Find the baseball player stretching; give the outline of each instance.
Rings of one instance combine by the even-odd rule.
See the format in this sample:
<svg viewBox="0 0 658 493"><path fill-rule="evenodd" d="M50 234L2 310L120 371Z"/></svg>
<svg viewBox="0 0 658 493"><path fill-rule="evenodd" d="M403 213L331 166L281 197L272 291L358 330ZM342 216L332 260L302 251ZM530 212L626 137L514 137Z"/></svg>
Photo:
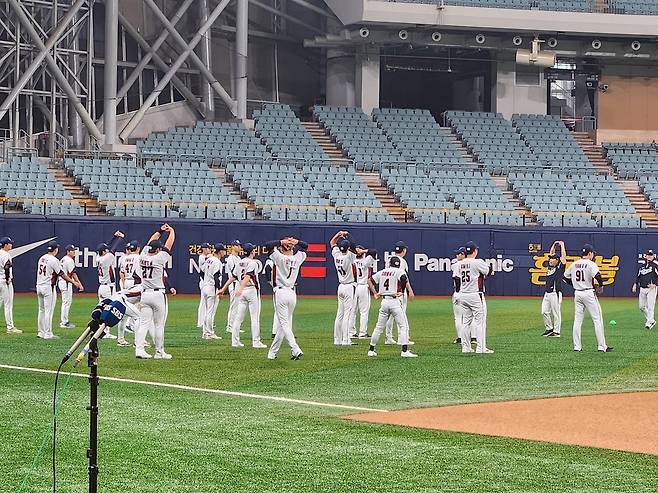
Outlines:
<svg viewBox="0 0 658 493"><path fill-rule="evenodd" d="M38 262L36 281L36 287L38 302L38 330L37 337L48 340L60 338L52 333L52 320L54 312L56 299L55 288L57 280L60 276L67 281L82 289L82 285L77 281L71 278L66 274L62 272L60 262L57 258L59 247L58 243L54 241L50 241L47 245L47 253L42 256Z"/></svg>
<svg viewBox="0 0 658 493"><path fill-rule="evenodd" d="M205 242L201 244L201 253L198 258L199 276L199 284L200 298L197 315L197 328L203 329L204 323L206 316L206 306L204 303L203 289L204 285L204 274L202 271L202 267L207 257L211 256L212 252L211 244Z"/></svg>
<svg viewBox="0 0 658 493"><path fill-rule="evenodd" d="M146 334L152 326L155 351L155 359L172 359L171 355L164 351L164 330L166 319L166 307L167 303L164 280L164 272L166 264L171 260L170 252L175 240L175 229L168 224L164 225L150 237L148 244L142 251L140 258L140 269L142 277L142 306L139 330L135 333L136 358L147 359L151 357L144 349ZM164 232L168 235L164 245L160 240Z"/></svg>
<svg viewBox="0 0 658 493"><path fill-rule="evenodd" d="M454 322L457 336L453 342L455 344L461 344L461 335L463 320L463 315L461 305L459 301L460 287L460 275L458 269L458 262L462 260L466 257L466 251L464 247L461 247L455 251L455 261L452 265L452 275L454 287L454 292L452 298Z"/></svg>
<svg viewBox="0 0 658 493"><path fill-rule="evenodd" d="M274 264L271 258L268 257L265 264L264 271L267 281L273 289L274 286L274 272L275 274ZM278 330L278 321L275 312L273 317L272 334L272 339L274 339L276 334ZM274 308L276 307L274 294L273 292L272 299Z"/></svg>
<svg viewBox="0 0 658 493"><path fill-rule="evenodd" d="M13 278L13 266L10 251L13 247L13 240L9 237L3 237L0 241L0 301L4 306L4 314L7 334L21 334L22 330L15 328L13 320L13 301L14 297Z"/></svg>
<svg viewBox="0 0 658 493"><path fill-rule="evenodd" d="M595 255L594 248L587 243L581 250L581 259L573 263L565 271L565 281L574 287L574 298L575 312L573 326L573 337L574 351L582 352L581 333L585 309L589 313L593 321L599 352L610 352L613 348L606 345L601 307L595 292L602 292L603 280L598 267L592 260ZM597 283L597 288L594 287L594 279Z"/></svg>
<svg viewBox="0 0 658 493"><path fill-rule="evenodd" d="M268 360L275 360L284 338L291 348L292 360L299 360L303 353L296 341L292 328L293 315L296 304L296 295L295 286L301 267L307 256L308 243L289 237L278 241L268 242L266 246L267 251L271 251L270 256L273 262L273 286L275 302L275 315L278 320L278 328L267 356Z"/></svg>
<svg viewBox="0 0 658 493"><path fill-rule="evenodd" d="M394 250L396 255L400 260L400 268L405 271L407 278L406 288L401 299L403 309L406 315L408 303L409 299L413 299L415 295L411 283L409 276L409 271L407 262L404 258L408 252L408 246L402 241L398 241L395 245ZM386 335L385 344L396 344L396 342L393 338L393 328L394 318L390 317L386 327ZM409 340L407 344L414 345L413 341Z"/></svg>
<svg viewBox="0 0 658 493"><path fill-rule="evenodd" d="M357 253L355 263L357 276L356 281L356 288L354 301L354 305L350 322L350 337L357 337L356 326L356 316L358 311L360 318L358 336L359 340L368 338L367 330L371 300L368 280L372 275L377 263L377 251L373 249L369 249L366 253ZM357 251L362 251L366 249L358 244Z"/></svg>
<svg viewBox="0 0 658 493"><path fill-rule="evenodd" d="M141 279L139 273L139 244L135 239L127 244L125 253L120 257L118 262L119 276L119 286L122 291L131 290L136 286L140 287L139 291L140 293L139 299L141 300ZM130 347L131 345L125 338L125 332L134 332L135 328L139 326L139 319L135 319L127 312L117 326L117 345L123 347Z"/></svg>
<svg viewBox="0 0 658 493"><path fill-rule="evenodd" d="M125 235L120 231L116 231L110 244L102 243L97 246L97 250L96 264L98 272L98 278L99 284L98 293L99 301L110 298L114 292L116 280L114 270L116 263L116 258L114 254L119 243ZM117 339L110 332L108 327L104 337L107 339Z"/></svg>
<svg viewBox="0 0 658 493"><path fill-rule="evenodd" d="M483 291L484 277L493 275L493 269L483 260L477 258L479 249L474 242L468 242L465 246L465 258L456 263L456 269L459 274L456 288L460 293L458 298L462 309L462 329L460 335L463 353L471 353L471 335L476 334L476 353L483 354L489 354L495 352L486 346L486 308Z"/></svg>
<svg viewBox="0 0 658 493"><path fill-rule="evenodd" d="M548 268L545 283L545 292L542 303L541 310L544 321L545 329L543 336L550 337L560 337L561 329L561 316L562 288L566 263L566 249L563 241L556 241L553 244L549 253ZM555 251L558 246L560 250L559 254Z"/></svg>
<svg viewBox="0 0 658 493"><path fill-rule="evenodd" d="M240 275L239 284L235 292L236 302L236 312L234 322L232 329L232 347L244 347L244 345L240 340L240 327L246 315L246 311L249 310L251 323L252 347L258 349L267 348L267 346L261 342L260 333L260 313L261 309L260 288L258 277L262 270L262 264L256 257L258 253L256 245L250 243L246 243L243 248L245 256L240 262L238 268L238 275Z"/></svg>
<svg viewBox="0 0 658 493"><path fill-rule="evenodd" d="M214 252L204 256L204 261L200 266L202 277L201 306L203 310L202 335L202 339L209 340L218 340L222 338L215 334L214 326L215 314L216 314L220 291L222 287L222 278L224 265L221 259L225 248L223 244L219 243L215 245Z"/></svg>
<svg viewBox="0 0 658 493"><path fill-rule="evenodd" d="M398 341L401 346L401 357L408 358L418 357L408 349L409 335L408 321L401 304L401 300L407 283L407 276L404 270L400 268L401 264L400 258L394 256L389 259L389 266L373 275L369 280L369 285L376 299L382 297L378 319L372 335L368 353L368 357L376 357L376 345L389 319L394 318L399 328ZM376 291L374 283L379 286Z"/></svg>
<svg viewBox="0 0 658 493"><path fill-rule="evenodd" d="M656 324L654 314L656 299L658 279L658 265L655 261L655 255L653 250L647 250L644 255L644 264L639 268L637 277L631 291L636 294L639 285L639 305L640 311L645 315L645 328L651 330Z"/></svg>
<svg viewBox="0 0 658 493"><path fill-rule="evenodd" d="M70 308L72 304L73 294L73 284L61 278L58 281L58 287L60 291L62 300L60 314L60 323L59 327L64 329L71 328L75 328L74 324L70 323L69 318ZM62 272L72 279L77 280L80 286L78 290L83 291L83 286L75 270L75 258L77 253L77 249L74 245L70 244L65 247L65 253L60 262Z"/></svg>
<svg viewBox="0 0 658 493"><path fill-rule="evenodd" d="M235 240L229 245L228 254L225 263L225 272L228 277L233 276L234 281L228 286L229 296L229 307L227 317L227 322L226 333L232 333L232 328L235 317L236 306L235 291L237 287L238 272L237 271L240 260L239 254L241 251L241 243L239 240Z"/></svg>
<svg viewBox="0 0 658 493"><path fill-rule="evenodd" d="M339 283L337 294L338 298L338 305L334 328L334 345L338 345L349 346L355 343L351 342L349 330L352 314L354 307L354 300L356 288L356 281L357 275L355 262L357 253L365 253L368 251L364 249L358 251L351 241L347 239L348 231L339 231L330 239L331 252L333 256Z"/></svg>

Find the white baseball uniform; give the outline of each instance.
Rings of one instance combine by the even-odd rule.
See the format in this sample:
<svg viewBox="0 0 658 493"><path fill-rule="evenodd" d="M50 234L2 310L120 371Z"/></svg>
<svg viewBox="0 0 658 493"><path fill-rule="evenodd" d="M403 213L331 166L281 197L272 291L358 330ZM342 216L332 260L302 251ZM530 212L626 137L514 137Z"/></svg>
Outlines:
<svg viewBox="0 0 658 493"><path fill-rule="evenodd" d="M586 259L581 259L571 264L566 270L565 278L570 279L574 289L574 298L575 312L573 326L573 340L574 350L578 351L582 350L581 335L585 309L590 315L593 322L599 350L604 351L608 348L605 339L602 310L593 286L593 280L599 272L598 266L593 261Z"/></svg>
<svg viewBox="0 0 658 493"><path fill-rule="evenodd" d="M354 300L356 288L356 279L357 275L355 261L357 256L354 252L349 250L345 253L341 252L337 246L332 247L332 255L336 269L339 283L337 292L338 304L334 327L334 345L351 345L349 330L354 306Z"/></svg>
<svg viewBox="0 0 658 493"><path fill-rule="evenodd" d="M252 345L254 347L262 345L260 335L260 314L261 310L260 287L258 277L262 270L262 263L257 259L253 259L246 257L240 261L238 268L241 281L245 276L249 278L249 283L243 288L241 296L237 297L235 318L232 330L232 346L236 347L241 345L240 338L240 328L248 310L250 314L251 325Z"/></svg>
<svg viewBox="0 0 658 493"><path fill-rule="evenodd" d="M269 258L266 260L264 272L267 273L267 281L273 288L274 284L273 274L275 271L274 264L271 258ZM272 299L274 310L273 322L272 329L272 338L273 340L275 335L278 331L278 318L276 317L276 313L275 306L276 308L275 298L273 292Z"/></svg>
<svg viewBox="0 0 658 493"><path fill-rule="evenodd" d="M202 326L203 336L207 337L214 335L214 324L215 316L219 299L216 293L222 286L223 262L214 255L204 256L204 262L200 266L203 277L202 278L201 305L203 309L203 317Z"/></svg>
<svg viewBox="0 0 658 493"><path fill-rule="evenodd" d="M391 317L387 323L386 328L386 339L387 343L393 343L393 328L394 318ZM404 257L398 256L400 260L400 267L406 274L409 280L409 271L408 264ZM401 301L402 307L406 315L408 301L408 294L406 289L402 294ZM385 267L389 267L388 262ZM399 325L398 328L399 331Z"/></svg>
<svg viewBox="0 0 658 493"><path fill-rule="evenodd" d="M378 285L378 292L382 299L379 312L378 319L371 338L370 346L375 346L384 330L389 319L394 319L399 328L398 336L400 345L407 345L409 342L409 330L408 321L401 302L403 290L402 285L406 282L407 276L405 271L401 268L389 267L379 271L372 276L373 281Z"/></svg>
<svg viewBox="0 0 658 493"><path fill-rule="evenodd" d="M166 319L167 301L164 283L164 272L166 264L171 260L171 255L164 249L153 255L149 254L151 247L145 246L140 256L140 269L142 277L142 297L141 301L143 305L141 312L139 328L135 335L136 353L143 352L146 334L151 327L152 329L156 354L164 354L164 332Z"/></svg>
<svg viewBox="0 0 658 493"><path fill-rule="evenodd" d="M230 283L228 288L229 294L229 307L227 315L227 323L226 332L232 332L232 328L235 317L236 303L234 293L237 287L237 281ZM225 272L228 276L232 276L236 279L239 279L237 269L240 261L240 257L234 254L231 254L226 257L225 266Z"/></svg>
<svg viewBox="0 0 658 493"><path fill-rule="evenodd" d="M458 299L462 309L462 328L460 336L462 345L462 352L471 352L471 337L474 333L477 340L476 353L483 353L486 349L486 327L485 323L486 311L484 300L483 285L485 276L489 273L489 265L482 259L467 258L457 262L455 266L460 280L460 292Z"/></svg>
<svg viewBox="0 0 658 493"><path fill-rule="evenodd" d="M73 284L59 277L58 282L58 287L60 291L62 300L60 314L60 325L65 326L69 324L69 314L73 296ZM61 271L65 274L70 277L75 270L75 260L66 254L60 261L61 267Z"/></svg>
<svg viewBox="0 0 658 493"><path fill-rule="evenodd" d="M36 281L36 286L38 301L38 337L48 339L53 337L52 326L52 320L54 312L56 299L55 286L58 277L61 271L61 265L59 260L53 255L47 253L42 256L38 262Z"/></svg>
<svg viewBox="0 0 658 493"><path fill-rule="evenodd" d="M200 299L198 307L197 318L197 327L203 329L203 325L206 317L206 306L204 302L203 292L204 280L204 275L202 269L202 267L206 259L206 255L200 254L198 258L198 263L200 274L199 283L198 283L200 295Z"/></svg>
<svg viewBox="0 0 658 493"><path fill-rule="evenodd" d="M546 331L551 331L557 334L561 334L561 314L562 292L562 286L565 269L565 264L559 262L557 266L551 267L549 264L546 277L545 292L542 302L541 310L544 321Z"/></svg>
<svg viewBox="0 0 658 493"><path fill-rule="evenodd" d="M278 321L278 328L268 354L269 359L275 358L284 339L291 346L292 355L296 356L303 353L297 343L292 329L293 325L293 316L296 303L296 295L295 286L301 267L307 256L305 251L300 250L292 255L284 255L276 247L270 255L274 265L273 270L273 286L275 302L275 315Z"/></svg>
<svg viewBox="0 0 658 493"><path fill-rule="evenodd" d="M655 324L655 319L654 315L657 291L658 277L658 264L654 261L650 262L646 262L639 268L636 283L639 289L639 305L640 311L645 315L645 327L650 328Z"/></svg>
<svg viewBox="0 0 658 493"><path fill-rule="evenodd" d="M14 297L13 278L13 270L11 254L7 251L1 248L0 253L0 301L4 306L4 314L7 332L15 328L13 320L13 301Z"/></svg>
<svg viewBox="0 0 658 493"><path fill-rule="evenodd" d="M377 261L372 255L365 255L356 259L354 263L356 267L356 286L354 302L350 324L350 336L356 335L356 316L358 311L360 318L359 329L358 333L359 337L366 337L371 302L370 291L368 285L368 279L372 274L376 266Z"/></svg>
<svg viewBox="0 0 658 493"><path fill-rule="evenodd" d="M123 282L120 278L120 288L123 290L128 290L138 285L141 281L141 276L139 264L140 258L139 253L126 253L119 258L118 267L120 274L123 274ZM136 319L128 315L123 325L124 330L127 326L130 329L134 330L134 327L139 327L139 319Z"/></svg>
<svg viewBox="0 0 658 493"><path fill-rule="evenodd" d="M115 288L115 276L114 269L116 258L112 252L108 251L104 254L96 257L96 265L98 272L98 278L99 286L98 291L99 301L110 298L114 292Z"/></svg>
<svg viewBox="0 0 658 493"><path fill-rule="evenodd" d="M453 312L454 322L457 338L461 338L463 321L463 312L461 303L459 301L460 292L456 287L452 296ZM451 266L452 275L453 279L459 279L460 279L459 269L457 260ZM461 281L459 280L458 285Z"/></svg>
<svg viewBox="0 0 658 493"><path fill-rule="evenodd" d="M115 293L111 298L113 300L120 300L126 307L126 312L124 316L118 324L118 337L119 341L125 339L125 330L129 320L135 320L139 325L140 315L140 306L142 291L142 284L137 284L129 288L123 289Z"/></svg>

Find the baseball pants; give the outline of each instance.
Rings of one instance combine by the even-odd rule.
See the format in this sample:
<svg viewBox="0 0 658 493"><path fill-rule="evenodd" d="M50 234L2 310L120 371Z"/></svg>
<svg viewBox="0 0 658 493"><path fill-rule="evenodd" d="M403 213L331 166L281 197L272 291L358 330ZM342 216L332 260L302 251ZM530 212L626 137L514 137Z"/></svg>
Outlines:
<svg viewBox="0 0 658 493"><path fill-rule="evenodd" d="M53 318L56 301L56 293L53 286L37 286L38 310L38 335L43 338L51 337L53 335L52 328L52 318Z"/></svg>
<svg viewBox="0 0 658 493"><path fill-rule="evenodd" d="M163 291L146 290L142 294L141 301L143 306L141 311L139 328L135 334L135 340L136 352L143 352L147 332L151 331L156 352L160 353L164 353L164 331L166 319L167 303L166 297Z"/></svg>
<svg viewBox="0 0 658 493"><path fill-rule="evenodd" d="M575 312L573 326L573 340L574 350L582 350L581 335L582 327L585 311L589 313L594 325L598 349L603 351L607 349L605 338L602 311L599 302L593 289L574 292L574 296Z"/></svg>
<svg viewBox="0 0 658 493"><path fill-rule="evenodd" d="M462 308L462 330L460 335L462 346L462 352L466 353L471 352L471 338L474 334L477 340L476 352L483 352L486 348L486 306L483 293L461 293L459 296L459 302Z"/></svg>
<svg viewBox="0 0 658 493"><path fill-rule="evenodd" d="M200 297L197 314L197 327L203 329L206 316L206 306L204 301L203 286L203 282L199 280L199 285Z"/></svg>
<svg viewBox="0 0 658 493"><path fill-rule="evenodd" d="M203 336L210 336L214 334L214 324L215 316L219 299L216 293L216 289L214 285L210 286L204 286L201 293L201 299L200 306L203 310L203 316L201 325Z"/></svg>
<svg viewBox="0 0 658 493"><path fill-rule="evenodd" d="M361 338L367 335L367 330L371 300L369 288L367 285L357 284L355 293L354 306L352 313L350 325L350 335L357 335L356 326L356 320L357 312L359 315L359 329L358 334Z"/></svg>
<svg viewBox="0 0 658 493"><path fill-rule="evenodd" d="M240 329L248 309L250 316L251 324L252 346L261 342L260 333L260 319L261 305L260 292L253 286L244 288L241 296L237 300L235 320L232 329L232 346L240 346Z"/></svg>
<svg viewBox="0 0 658 493"><path fill-rule="evenodd" d="M130 321L134 321L139 328L140 310L138 305L126 302L123 303L126 307L126 311L123 317L117 326L118 336L119 340L125 339L125 331L126 327Z"/></svg>
<svg viewBox="0 0 658 493"><path fill-rule="evenodd" d="M640 288L639 297L639 305L640 311L644 314L646 321L645 326L651 326L655 321L654 314L656 299L658 288L654 287L652 288Z"/></svg>
<svg viewBox="0 0 658 493"><path fill-rule="evenodd" d="M382 333L385 329L389 320L394 320L398 327L398 343L405 346L409 341L409 330L408 321L402 305L401 299L393 298L383 298L381 304L377 322L372 335L370 344L375 347Z"/></svg>
<svg viewBox="0 0 658 493"><path fill-rule="evenodd" d="M273 340L275 336L279 329L279 325L277 316L276 315L276 302L274 294L272 296L274 311L272 330L272 338ZM291 326L291 331L292 329L292 324Z"/></svg>
<svg viewBox="0 0 658 493"><path fill-rule="evenodd" d="M351 345L349 330L350 326L351 316L354 309L354 301L356 285L353 282L348 284L339 284L337 293L338 305L334 328L334 345Z"/></svg>
<svg viewBox="0 0 658 493"><path fill-rule="evenodd" d="M62 325L67 325L69 322L69 316L70 308L72 304L73 292L73 285L70 283L62 279L58 280L58 286L61 294L61 298L60 323Z"/></svg>
<svg viewBox="0 0 658 493"><path fill-rule="evenodd" d="M453 307L453 311L454 321L456 333L458 338L460 338L462 329L463 319L462 307L459 301L459 293L454 293L452 297Z"/></svg>
<svg viewBox="0 0 658 493"><path fill-rule="evenodd" d="M10 330L14 328L13 315L13 309L14 291L13 284L10 282L0 284L0 301L4 306L4 315L7 329Z"/></svg>
<svg viewBox="0 0 658 493"><path fill-rule="evenodd" d="M544 321L546 331L552 331L559 335L561 331L561 313L562 293L553 292L551 293L545 293L542 302L541 311Z"/></svg>
<svg viewBox="0 0 658 493"><path fill-rule="evenodd" d="M227 326L226 331L232 333L232 328L234 323L236 311L237 302L236 298L235 293L237 289L237 282L233 282L235 283L230 284L228 289L229 293L229 307L227 315Z"/></svg>
<svg viewBox="0 0 658 493"><path fill-rule="evenodd" d="M275 302L275 316L278 321L278 329L268 353L269 358L275 357L285 339L291 349L293 357L303 353L296 341L292 328L292 323L293 315L296 304L296 294L294 290L284 287L280 288L275 288L274 294Z"/></svg>
<svg viewBox="0 0 658 493"><path fill-rule="evenodd" d="M100 285L98 289L98 293L99 301L110 298L114 293L114 286L110 285Z"/></svg>
<svg viewBox="0 0 658 493"><path fill-rule="evenodd" d="M386 326L386 341L393 341L393 328L394 318L390 318ZM402 307L406 316L408 301L408 296L405 290L401 299ZM398 327L398 333L399 331L399 325ZM399 338L399 333L398 336Z"/></svg>

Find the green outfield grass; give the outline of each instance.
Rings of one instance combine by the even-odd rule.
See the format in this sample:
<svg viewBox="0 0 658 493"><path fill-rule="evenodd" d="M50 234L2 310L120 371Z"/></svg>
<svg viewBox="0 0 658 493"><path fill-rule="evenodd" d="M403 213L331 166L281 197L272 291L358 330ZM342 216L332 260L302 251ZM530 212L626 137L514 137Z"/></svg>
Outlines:
<svg viewBox="0 0 658 493"><path fill-rule="evenodd" d="M348 422L338 418L353 411L105 381L101 386L101 492L295 492L432 492L437 491L542 492L657 491L658 457L498 438ZM565 299L563 338L541 338L540 299L491 299L489 303L489 346L497 352L492 355L461 355L451 342L455 336L449 299L416 299L409 307L411 332L419 358L412 360L399 359L399 349L381 345L377 360L366 358L367 342L353 348L334 348L332 335L335 300L324 298L300 298L295 317L296 334L305 355L301 361L290 361L285 347L275 362L265 360L266 350L232 350L228 341L202 341L196 328L196 299L180 298L172 300L166 337L167 349L175 358L170 361L136 361L131 350L118 348L109 342L102 342L100 369L102 375L372 408L396 409L466 402L658 388L658 331L646 332L634 299L603 300L608 342L616 351L601 355L596 349L591 321L584 325L584 353L571 352L572 303ZM0 428L0 491L16 491L48 426L53 376L0 369L0 408L3 418ZM86 380L74 378L65 397L59 431L60 492L86 492ZM0 333L0 364L53 369L80 330L54 330L64 337L59 342L36 339L36 299L20 296L15 303L15 321L26 333L17 337ZM48 456L41 459L27 492L51 491ZM81 326L94 302L93 298L75 298L72 321ZM271 304L263 302L263 333L266 343L271 325ZM219 312L218 327L225 323L225 301ZM377 314L373 306L371 327Z"/></svg>

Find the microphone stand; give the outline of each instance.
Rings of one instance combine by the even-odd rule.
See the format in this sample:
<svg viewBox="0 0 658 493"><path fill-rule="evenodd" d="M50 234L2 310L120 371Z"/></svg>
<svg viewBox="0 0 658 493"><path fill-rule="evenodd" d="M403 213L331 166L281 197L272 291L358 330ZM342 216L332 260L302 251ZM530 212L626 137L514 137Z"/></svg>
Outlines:
<svg viewBox="0 0 658 493"><path fill-rule="evenodd" d="M87 408L90 414L89 435L89 447L87 450L87 457L89 460L88 472L89 478L89 484L88 493L97 493L98 464L97 460L98 422L98 382L99 384L97 361L99 355L98 344L98 339L92 337L89 344L90 346L88 356L88 366L90 370L89 376L90 392L90 402Z"/></svg>

